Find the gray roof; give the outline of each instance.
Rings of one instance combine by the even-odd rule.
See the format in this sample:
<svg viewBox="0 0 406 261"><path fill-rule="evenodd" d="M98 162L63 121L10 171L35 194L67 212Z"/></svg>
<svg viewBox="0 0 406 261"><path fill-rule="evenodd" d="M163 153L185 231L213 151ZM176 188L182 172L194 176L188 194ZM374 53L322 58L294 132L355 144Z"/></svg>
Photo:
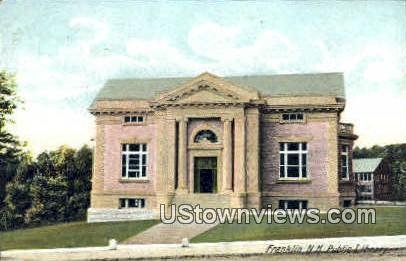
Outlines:
<svg viewBox="0 0 406 261"><path fill-rule="evenodd" d="M300 74L268 75L238 76L222 77L226 80L240 87L246 87L258 90L263 96L332 96L341 98L345 98L344 89L344 81L342 73L319 73L315 74ZM97 95L95 100L138 99L150 99L162 92L168 90L173 89L194 78L192 77L183 77L179 78L144 78L122 79L112 79L107 81Z"/></svg>
<svg viewBox="0 0 406 261"><path fill-rule="evenodd" d="M373 172L379 165L383 159L381 158L363 158L361 159L354 159L353 162L353 171L356 173Z"/></svg>

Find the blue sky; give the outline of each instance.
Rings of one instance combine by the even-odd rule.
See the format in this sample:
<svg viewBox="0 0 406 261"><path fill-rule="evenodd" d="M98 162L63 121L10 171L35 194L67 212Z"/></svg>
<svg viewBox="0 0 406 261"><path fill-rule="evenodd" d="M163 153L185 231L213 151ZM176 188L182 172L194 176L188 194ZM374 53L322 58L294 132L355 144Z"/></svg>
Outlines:
<svg viewBox="0 0 406 261"><path fill-rule="evenodd" d="M357 2L337 1L298 1L218 2L177 1L167 2L117 1L5 1L0 4L0 68L16 73L20 94L25 101L24 106L16 113L13 131L29 143L30 148L36 153L44 149L52 149L62 144L77 146L88 142L93 135L93 121L86 109L105 79L126 77L195 76L206 70L219 75L296 73L340 71L345 73L347 100L347 105L342 121L354 122L356 131L360 136L357 145L365 146L406 142L406 124L403 119L406 112L405 52L406 48L406 12L405 1L361 1Z"/></svg>

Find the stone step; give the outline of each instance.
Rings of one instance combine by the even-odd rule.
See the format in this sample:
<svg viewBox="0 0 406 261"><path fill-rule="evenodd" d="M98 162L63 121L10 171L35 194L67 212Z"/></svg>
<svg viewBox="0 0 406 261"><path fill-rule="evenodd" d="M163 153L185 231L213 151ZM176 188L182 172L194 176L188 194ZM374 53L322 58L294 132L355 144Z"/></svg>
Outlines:
<svg viewBox="0 0 406 261"><path fill-rule="evenodd" d="M174 197L172 201L172 204L180 205L181 204L185 204L194 205L192 206L199 204L201 208L229 208L230 206L230 195L212 194L199 194L195 193L197 194L179 194Z"/></svg>

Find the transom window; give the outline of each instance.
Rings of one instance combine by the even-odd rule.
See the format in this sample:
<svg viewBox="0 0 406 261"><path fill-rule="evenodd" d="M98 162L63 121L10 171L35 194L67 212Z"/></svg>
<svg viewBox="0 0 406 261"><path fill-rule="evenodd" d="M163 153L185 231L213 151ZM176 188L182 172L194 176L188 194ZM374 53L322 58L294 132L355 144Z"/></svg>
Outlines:
<svg viewBox="0 0 406 261"><path fill-rule="evenodd" d="M144 208L145 206L145 199L143 198L119 198L120 208Z"/></svg>
<svg viewBox="0 0 406 261"><path fill-rule="evenodd" d="M122 144L122 178L137 179L142 178L146 178L147 172L147 144Z"/></svg>
<svg viewBox="0 0 406 261"><path fill-rule="evenodd" d="M283 113L282 116L282 121L290 122L291 121L295 122L299 121L303 121L304 119L304 113L298 112L300 113Z"/></svg>
<svg viewBox="0 0 406 261"><path fill-rule="evenodd" d="M293 179L307 178L307 143L285 142L281 142L280 145L280 178Z"/></svg>
<svg viewBox="0 0 406 261"><path fill-rule="evenodd" d="M342 145L341 148L341 179L348 180L349 178L349 146L347 145Z"/></svg>
<svg viewBox="0 0 406 261"><path fill-rule="evenodd" d="M140 123L144 122L144 117L142 116L124 116L124 122L127 123Z"/></svg>
<svg viewBox="0 0 406 261"><path fill-rule="evenodd" d="M299 210L303 209L307 209L307 200L279 200L279 209L286 209L284 210L291 209L299 209Z"/></svg>
<svg viewBox="0 0 406 261"><path fill-rule="evenodd" d="M213 131L209 130L202 130L198 132L195 137L194 140L195 143L199 143L201 142L208 141L212 143L217 143L218 139L217 140L217 136Z"/></svg>

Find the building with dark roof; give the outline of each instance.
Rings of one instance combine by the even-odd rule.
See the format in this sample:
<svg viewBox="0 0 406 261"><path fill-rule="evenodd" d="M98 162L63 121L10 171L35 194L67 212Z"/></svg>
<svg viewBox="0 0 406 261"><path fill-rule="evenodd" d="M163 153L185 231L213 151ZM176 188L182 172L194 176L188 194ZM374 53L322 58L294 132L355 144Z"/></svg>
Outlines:
<svg viewBox="0 0 406 261"><path fill-rule="evenodd" d="M221 207L275 208L298 209L313 207L325 210L331 207L351 206L355 199L355 186L352 168L352 152L353 142L357 137L353 132L352 124L340 123L340 115L345 106L344 78L341 73L241 76L220 77L206 72L196 77L185 78L117 79L107 81L88 109L95 117L96 129L91 201L88 217L89 222L98 221L153 218L158 216L160 205L188 204L214 208Z"/></svg>

